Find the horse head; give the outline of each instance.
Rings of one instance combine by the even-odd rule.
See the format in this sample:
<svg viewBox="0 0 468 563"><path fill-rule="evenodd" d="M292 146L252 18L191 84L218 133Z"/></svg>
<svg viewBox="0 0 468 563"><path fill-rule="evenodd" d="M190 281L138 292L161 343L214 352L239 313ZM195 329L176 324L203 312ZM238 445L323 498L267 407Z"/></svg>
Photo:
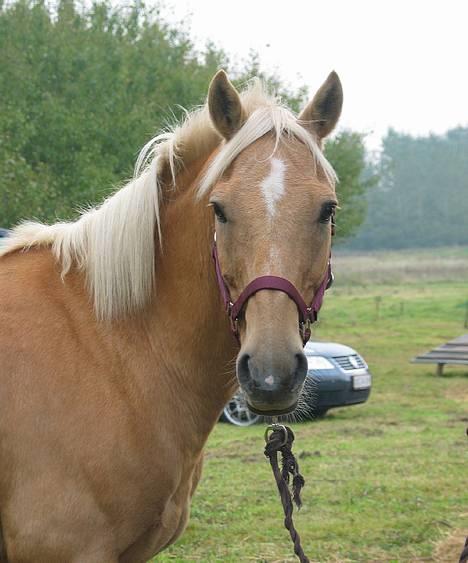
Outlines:
<svg viewBox="0 0 468 563"><path fill-rule="evenodd" d="M219 282L225 295L228 309L235 309L233 321L240 346L236 364L238 379L253 412L269 415L283 414L294 410L306 376L307 366L299 324L304 321L300 305L312 303L327 281L333 217L337 202L334 185L335 175L322 153L322 141L335 127L342 108L342 89L337 73L331 73L312 100L297 118L283 106L276 104L260 108L249 115L240 96L221 70L214 78L209 88L208 107L212 122L224 141L212 159L201 186L201 193L209 192L209 205L213 208L216 242L215 257Z"/></svg>

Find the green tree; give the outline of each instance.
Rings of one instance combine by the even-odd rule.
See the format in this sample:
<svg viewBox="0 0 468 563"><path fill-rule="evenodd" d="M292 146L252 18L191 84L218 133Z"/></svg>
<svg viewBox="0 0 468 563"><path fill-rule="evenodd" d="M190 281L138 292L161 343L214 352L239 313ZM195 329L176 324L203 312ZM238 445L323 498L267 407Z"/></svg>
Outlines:
<svg viewBox="0 0 468 563"><path fill-rule="evenodd" d="M337 214L337 221L336 232L337 242L350 238L355 234L365 219L367 210L366 192L377 183L377 176L375 172L371 173L371 167L366 162L366 152L364 142L364 135L347 130L343 130L326 142L325 152L328 159L335 169L339 179L337 186L337 192L340 208Z"/></svg>
<svg viewBox="0 0 468 563"><path fill-rule="evenodd" d="M415 137L390 130L383 141L383 149L380 159L380 181L376 189L368 194L369 213L361 231L353 242L351 247L363 249L425 247L468 244L468 159L468 127L449 130L445 135L432 135L425 137Z"/></svg>
<svg viewBox="0 0 468 563"><path fill-rule="evenodd" d="M19 0L7 5L0 2L0 226L10 226L26 216L48 221L72 216L76 209L99 201L122 180L131 175L137 149L163 128L183 114L183 107L190 108L204 101L209 82L218 67L230 68L230 61L223 51L209 44L199 53L185 29L164 23L157 8L150 9L141 4L125 7L112 4L109 0L99 0L88 7L73 0L60 0L54 10L42 0ZM339 188L343 211L340 215L339 236L350 235L362 219L365 209L361 195L368 186L362 175L364 151L361 137L355 133L344 132L327 144L327 152L342 179ZM229 73L239 85L253 76L260 76L297 112L307 100L305 87L294 91L286 87L278 77L262 71L257 54L252 53L246 62Z"/></svg>
<svg viewBox="0 0 468 563"><path fill-rule="evenodd" d="M54 15L44 3L20 0L9 6L3 5L0 10L0 51L2 55L0 70L0 181L4 204L0 211L0 223L10 225L23 216L35 215L42 219L53 220L57 215L70 216L75 208L98 200L119 181L131 175L136 149L172 119L171 108L190 107L203 101L210 78L225 59L224 54L211 48L199 55L183 31L169 27L149 10L114 8L107 2L96 3L90 9L80 8L70 0L61 0ZM18 195L13 197L15 182ZM45 197L37 197L38 189Z"/></svg>

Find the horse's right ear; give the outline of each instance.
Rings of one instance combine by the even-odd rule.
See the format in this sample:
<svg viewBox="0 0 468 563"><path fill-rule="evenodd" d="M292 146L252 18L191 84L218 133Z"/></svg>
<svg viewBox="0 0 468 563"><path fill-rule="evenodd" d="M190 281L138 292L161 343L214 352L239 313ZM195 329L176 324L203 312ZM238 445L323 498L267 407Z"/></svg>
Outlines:
<svg viewBox="0 0 468 563"><path fill-rule="evenodd" d="M217 131L228 141L242 126L246 118L238 92L229 80L224 70L219 70L211 81L208 94L208 106L211 119Z"/></svg>
<svg viewBox="0 0 468 563"><path fill-rule="evenodd" d="M315 95L313 99L304 109L299 116L299 119L305 128L307 128L321 140L331 133L337 123L341 113L343 102L343 94L341 82L336 72L332 71Z"/></svg>

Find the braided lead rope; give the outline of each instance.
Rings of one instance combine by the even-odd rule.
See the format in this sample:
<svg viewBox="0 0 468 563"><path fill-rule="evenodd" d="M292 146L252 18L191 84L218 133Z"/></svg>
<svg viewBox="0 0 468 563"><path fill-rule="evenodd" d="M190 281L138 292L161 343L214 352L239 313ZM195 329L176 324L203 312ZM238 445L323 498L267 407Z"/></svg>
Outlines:
<svg viewBox="0 0 468 563"><path fill-rule="evenodd" d="M264 453L269 459L280 496L285 517L284 520L284 526L289 532L292 541L294 545L294 551L301 563L310 563L309 558L305 554L301 545L300 537L294 526L292 514L293 514L293 500L298 509L302 506L300 494L301 490L304 485L304 480L302 476L299 472L299 466L291 450L294 439L294 434L290 428L282 425L274 424L267 428L265 435L266 444ZM282 455L282 469L279 468L277 454L280 451ZM292 501L289 485L291 476L292 476L292 485L293 499Z"/></svg>

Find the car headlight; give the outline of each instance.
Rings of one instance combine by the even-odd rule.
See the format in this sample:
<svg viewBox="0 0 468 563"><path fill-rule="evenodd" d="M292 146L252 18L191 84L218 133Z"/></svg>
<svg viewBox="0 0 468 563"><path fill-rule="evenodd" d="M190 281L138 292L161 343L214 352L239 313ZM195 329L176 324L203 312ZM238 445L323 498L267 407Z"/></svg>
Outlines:
<svg viewBox="0 0 468 563"><path fill-rule="evenodd" d="M325 358L320 356L307 356L308 368L310 370L328 370L335 369L335 366L329 361Z"/></svg>

